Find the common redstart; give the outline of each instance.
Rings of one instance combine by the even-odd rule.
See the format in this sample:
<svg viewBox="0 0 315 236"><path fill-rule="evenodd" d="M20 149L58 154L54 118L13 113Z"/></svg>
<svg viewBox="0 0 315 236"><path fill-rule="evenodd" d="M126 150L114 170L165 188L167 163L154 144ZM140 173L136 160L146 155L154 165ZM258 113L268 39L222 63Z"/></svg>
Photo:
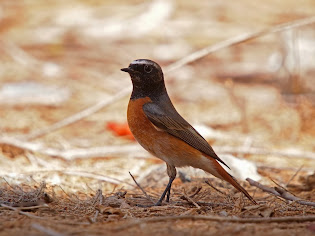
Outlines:
<svg viewBox="0 0 315 236"><path fill-rule="evenodd" d="M228 167L216 154L212 148L204 138L177 112L169 97L165 86L163 73L161 67L153 61L145 59L139 59L133 61L128 67L120 70L129 73L133 85L133 89L128 106L127 115L128 124L132 133L141 146L153 155L161 159L166 162L169 181L162 195L155 205L161 205L165 197L167 202L169 202L170 194L172 183L176 176L176 167L190 166L201 169L215 176L228 182L241 192L253 203L257 204L249 194L218 162Z"/></svg>

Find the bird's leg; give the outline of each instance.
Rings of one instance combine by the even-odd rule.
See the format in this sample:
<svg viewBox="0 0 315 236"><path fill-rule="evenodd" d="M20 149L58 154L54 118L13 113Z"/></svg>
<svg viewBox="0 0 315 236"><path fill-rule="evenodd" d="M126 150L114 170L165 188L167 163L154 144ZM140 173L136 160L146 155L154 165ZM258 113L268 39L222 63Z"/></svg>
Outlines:
<svg viewBox="0 0 315 236"><path fill-rule="evenodd" d="M170 192L171 187L172 183L175 178L170 177L169 180L168 184L160 198L155 204L155 206L160 206L166 195L167 193L167 200L165 201L169 202Z"/></svg>
<svg viewBox="0 0 315 236"><path fill-rule="evenodd" d="M170 197L170 193L171 187L173 182L176 177L177 172L174 166L171 166L167 164L167 173L169 177L169 181L163 193L158 201L153 205L138 205L137 203L137 206L142 207L160 206L161 206L163 201L166 195L166 201L169 202Z"/></svg>
<svg viewBox="0 0 315 236"><path fill-rule="evenodd" d="M167 195L166 202L169 202L170 196L171 187L172 183L176 177L177 173L176 168L173 166L171 166L167 164L167 173L170 179L170 186L167 192Z"/></svg>
<svg viewBox="0 0 315 236"><path fill-rule="evenodd" d="M176 168L167 164L167 173L169 177L169 181L163 193L158 201L155 205L155 206L159 206L161 205L163 200L164 200L165 196L167 196L166 201L167 202L169 202L170 196L170 192L172 184L172 183L176 177L177 171L176 173Z"/></svg>
<svg viewBox="0 0 315 236"><path fill-rule="evenodd" d="M138 207L143 207L145 208L155 206L160 206L162 205L162 201L163 201L166 195L167 195L167 200L165 201L169 202L170 192L171 187L172 183L175 178L176 177L171 177L170 176L169 181L163 193L160 198L155 204L151 205L145 205L137 204Z"/></svg>
<svg viewBox="0 0 315 236"><path fill-rule="evenodd" d="M170 196L170 192L171 188L170 187L166 195L166 202L169 202Z"/></svg>

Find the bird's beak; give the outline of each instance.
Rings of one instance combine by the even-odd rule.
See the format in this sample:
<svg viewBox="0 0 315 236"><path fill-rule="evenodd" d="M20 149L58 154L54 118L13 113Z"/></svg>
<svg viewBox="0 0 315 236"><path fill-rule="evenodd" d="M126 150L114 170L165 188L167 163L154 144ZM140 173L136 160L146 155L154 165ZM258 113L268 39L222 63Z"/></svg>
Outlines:
<svg viewBox="0 0 315 236"><path fill-rule="evenodd" d="M130 68L122 68L121 71L125 72L129 72L128 73L132 71Z"/></svg>

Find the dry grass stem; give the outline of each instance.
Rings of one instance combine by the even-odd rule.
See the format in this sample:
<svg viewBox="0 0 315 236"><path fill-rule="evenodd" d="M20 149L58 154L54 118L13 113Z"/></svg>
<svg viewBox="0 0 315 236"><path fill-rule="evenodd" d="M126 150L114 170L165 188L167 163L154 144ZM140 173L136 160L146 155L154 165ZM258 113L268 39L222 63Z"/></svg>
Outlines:
<svg viewBox="0 0 315 236"><path fill-rule="evenodd" d="M213 216L193 215L183 215L181 216L173 216L159 217L155 217L143 219L139 219L135 221L117 228L113 231L120 231L144 224L162 222L182 220L192 220L213 221L223 222L242 223L278 223L301 222L311 222L315 221L315 215L303 216L280 217L258 218L238 218Z"/></svg>
<svg viewBox="0 0 315 236"><path fill-rule="evenodd" d="M183 66L187 64L191 63L208 55L219 50L235 45L260 37L264 35L274 33L308 25L315 23L315 17L308 17L310 18L301 19L273 26L265 30L249 33L238 35L237 36L207 47L197 51L168 66L165 72L169 72L178 69Z"/></svg>
<svg viewBox="0 0 315 236"><path fill-rule="evenodd" d="M186 194L185 190L184 189L184 193L180 198L187 201L188 203L192 204L198 209L200 209L200 207L191 197Z"/></svg>
<svg viewBox="0 0 315 236"><path fill-rule="evenodd" d="M99 102L83 110L52 125L37 131L35 131L23 137L24 140L32 140L41 137L57 130L65 127L83 119L84 118L89 116L98 111L124 97L129 94L131 90L131 86L123 89L111 97L102 101Z"/></svg>
<svg viewBox="0 0 315 236"><path fill-rule="evenodd" d="M45 220L50 220L49 218L41 217L35 215L30 213L21 211L19 208L13 207L8 205L2 204L0 206L4 208L6 208L14 211L18 213L19 214L27 216L30 218Z"/></svg>
<svg viewBox="0 0 315 236"><path fill-rule="evenodd" d="M52 236L63 236L66 234L62 234L55 231L49 228L43 226L37 223L33 223L31 226L35 229L43 233L45 233L45 235Z"/></svg>
<svg viewBox="0 0 315 236"><path fill-rule="evenodd" d="M206 179L205 183L218 192L223 195L225 196L228 195L215 187L207 180Z"/></svg>
<svg viewBox="0 0 315 236"><path fill-rule="evenodd" d="M283 199L296 202L302 205L306 205L315 207L315 202L312 202L306 201L300 198L296 197L284 189L283 188L275 187L274 188L266 186L260 183L249 178L245 179L250 183L250 185L254 186L264 191L265 192L270 193L276 196L283 198Z"/></svg>
<svg viewBox="0 0 315 236"><path fill-rule="evenodd" d="M64 174L70 175L83 177L95 179L106 182L113 184L117 184L116 185L121 183L121 181L105 176L104 175L96 174L88 172L81 171L69 170L65 170L61 172Z"/></svg>
<svg viewBox="0 0 315 236"><path fill-rule="evenodd" d="M302 164L292 176L288 181L286 185L287 187L290 183L297 175L302 169L304 165Z"/></svg>
<svg viewBox="0 0 315 236"><path fill-rule="evenodd" d="M154 204L155 204L155 203L146 192L137 182L132 174L129 172L130 175L133 180L137 186L142 192L144 194L146 198Z"/></svg>
<svg viewBox="0 0 315 236"><path fill-rule="evenodd" d="M49 208L48 204L41 204L43 205L29 206L9 206L12 207L13 207L17 210L31 210L43 208ZM8 205L2 204L1 203L1 207L6 208L8 208ZM9 209L13 210L11 208Z"/></svg>

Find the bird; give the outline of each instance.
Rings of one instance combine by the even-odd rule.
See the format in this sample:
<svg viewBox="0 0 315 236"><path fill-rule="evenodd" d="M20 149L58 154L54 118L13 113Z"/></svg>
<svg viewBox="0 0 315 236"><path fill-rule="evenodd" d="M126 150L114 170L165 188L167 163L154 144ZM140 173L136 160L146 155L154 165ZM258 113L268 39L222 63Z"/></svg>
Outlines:
<svg viewBox="0 0 315 236"><path fill-rule="evenodd" d="M127 110L127 121L131 132L139 144L150 153L164 161L167 167L167 173L169 177L169 181L159 200L153 205L160 206L166 196L166 202L169 202L171 193L172 184L177 175L176 167L191 166L205 171L220 179L227 181L239 191L243 193L252 203L257 204L255 200L250 195L236 180L233 176L228 173L219 163L228 167L228 165L222 161L206 140L178 113L170 99L166 89L163 72L159 64L149 59L138 59L131 62L127 68L122 68L121 71L126 72L130 75L133 87Z"/></svg>

